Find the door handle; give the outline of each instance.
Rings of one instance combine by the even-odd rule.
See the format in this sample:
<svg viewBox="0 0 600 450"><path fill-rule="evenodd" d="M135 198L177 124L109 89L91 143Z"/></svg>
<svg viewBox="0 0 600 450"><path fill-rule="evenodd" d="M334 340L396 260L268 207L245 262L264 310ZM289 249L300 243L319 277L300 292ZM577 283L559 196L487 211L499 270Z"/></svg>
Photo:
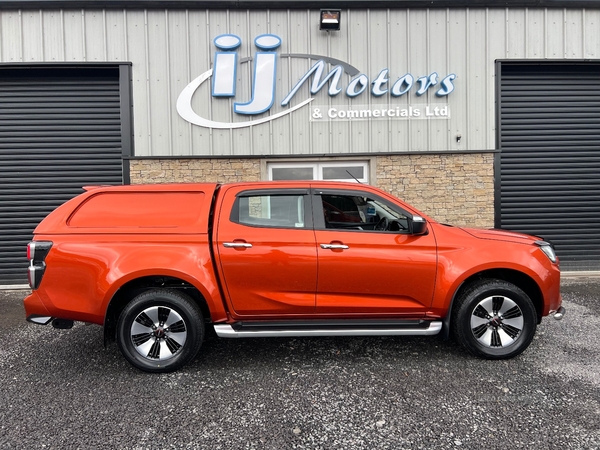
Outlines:
<svg viewBox="0 0 600 450"><path fill-rule="evenodd" d="M320 244L320 247L324 249L340 249L344 250L349 248L349 246L342 244Z"/></svg>
<svg viewBox="0 0 600 450"><path fill-rule="evenodd" d="M223 243L223 246L227 248L252 248L252 244L248 243L238 242L227 242Z"/></svg>

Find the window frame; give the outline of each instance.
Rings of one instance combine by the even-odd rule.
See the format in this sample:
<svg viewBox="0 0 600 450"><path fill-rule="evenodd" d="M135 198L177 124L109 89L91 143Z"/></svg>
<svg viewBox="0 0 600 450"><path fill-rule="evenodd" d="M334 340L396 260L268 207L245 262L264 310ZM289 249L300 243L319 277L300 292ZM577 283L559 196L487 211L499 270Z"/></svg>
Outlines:
<svg viewBox="0 0 600 450"><path fill-rule="evenodd" d="M411 234L410 229L394 231L372 230L363 230L355 228L327 228L323 211L323 204L322 195L352 196L361 196L368 197L381 203L386 205L395 211L406 216L409 221L413 220L414 215L400 206L380 196L370 192L355 190L325 189L312 189L312 203L314 223L314 229L318 231L341 232L362 232L373 233L396 234Z"/></svg>
<svg viewBox="0 0 600 450"><path fill-rule="evenodd" d="M273 180L273 169L312 168L313 178L305 180L312 181L335 181L354 182L370 184L370 161L366 160L337 160L335 161L312 161L290 162L267 162L267 175L269 181L301 181L299 180ZM359 178L329 179L323 180L323 169L334 167L363 167L363 177Z"/></svg>
<svg viewBox="0 0 600 450"><path fill-rule="evenodd" d="M291 229L300 230L313 229L312 198L308 189L303 189L292 188L288 189L258 189L242 191L237 193L229 217L229 221L242 226L254 228L283 229ZM239 217L240 207L239 203L241 198L259 197L278 197L284 196L293 197L301 197L304 202L304 224L302 227L292 226L273 226L265 224L253 224L242 222Z"/></svg>

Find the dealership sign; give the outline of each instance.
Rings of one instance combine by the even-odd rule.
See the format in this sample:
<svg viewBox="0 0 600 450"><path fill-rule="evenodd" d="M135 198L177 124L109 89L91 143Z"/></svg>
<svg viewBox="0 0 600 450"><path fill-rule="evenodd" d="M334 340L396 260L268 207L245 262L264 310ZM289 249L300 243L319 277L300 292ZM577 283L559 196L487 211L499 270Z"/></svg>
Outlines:
<svg viewBox="0 0 600 450"><path fill-rule="evenodd" d="M238 36L224 33L213 40L218 50L215 55L213 68L203 73L186 86L177 99L177 112L188 122L208 128L227 129L247 127L271 121L295 112L313 101L313 97L305 99L293 106L288 106L304 84L310 83L310 92L313 96L326 87L329 96L334 97L343 92L351 100L369 95L373 97L390 96L389 105L365 106L354 106L340 107L311 107L310 119L314 121L327 120L346 120L432 118L442 119L449 118L449 105L418 105L404 107L394 106L391 100L413 91L419 98L431 89L437 97L446 97L454 91L455 74L450 74L440 80L436 72L416 78L408 72L391 83L389 69L382 69L372 81L367 75L345 62L324 56L303 54L282 54L280 57L309 59L317 61L296 83L281 101L281 106L288 108L278 113L244 122L219 122L208 119L197 114L192 107L192 97L199 87L212 78L211 93L214 98L236 98L237 65L250 61L250 57L240 60L237 50L242 42ZM233 102L233 112L240 115L258 116L269 111L275 104L277 60L277 49L281 44L281 38L272 34L265 34L257 37L254 42L258 50L254 57L254 74L252 82L252 98L247 102ZM344 73L352 77L347 86L342 86L342 77ZM326 64L333 65L332 69L326 74Z"/></svg>

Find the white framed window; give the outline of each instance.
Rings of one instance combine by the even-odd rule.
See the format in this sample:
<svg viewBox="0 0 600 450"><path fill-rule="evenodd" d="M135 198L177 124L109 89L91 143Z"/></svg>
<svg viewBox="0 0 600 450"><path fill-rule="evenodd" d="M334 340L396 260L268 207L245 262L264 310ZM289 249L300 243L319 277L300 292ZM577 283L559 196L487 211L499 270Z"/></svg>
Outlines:
<svg viewBox="0 0 600 450"><path fill-rule="evenodd" d="M323 162L299 162L267 163L269 180L275 181L294 180L311 180L340 181L369 183L369 163L366 161L353 161Z"/></svg>

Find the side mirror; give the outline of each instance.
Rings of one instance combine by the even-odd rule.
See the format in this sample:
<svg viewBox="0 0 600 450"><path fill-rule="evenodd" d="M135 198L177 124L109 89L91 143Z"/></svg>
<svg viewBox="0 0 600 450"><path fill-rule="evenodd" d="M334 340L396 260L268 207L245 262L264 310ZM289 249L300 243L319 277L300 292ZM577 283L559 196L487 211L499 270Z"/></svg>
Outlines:
<svg viewBox="0 0 600 450"><path fill-rule="evenodd" d="M410 233L413 235L422 235L426 234L428 230L427 227L427 223L425 219L423 217L419 216L413 216L412 220L410 222Z"/></svg>

